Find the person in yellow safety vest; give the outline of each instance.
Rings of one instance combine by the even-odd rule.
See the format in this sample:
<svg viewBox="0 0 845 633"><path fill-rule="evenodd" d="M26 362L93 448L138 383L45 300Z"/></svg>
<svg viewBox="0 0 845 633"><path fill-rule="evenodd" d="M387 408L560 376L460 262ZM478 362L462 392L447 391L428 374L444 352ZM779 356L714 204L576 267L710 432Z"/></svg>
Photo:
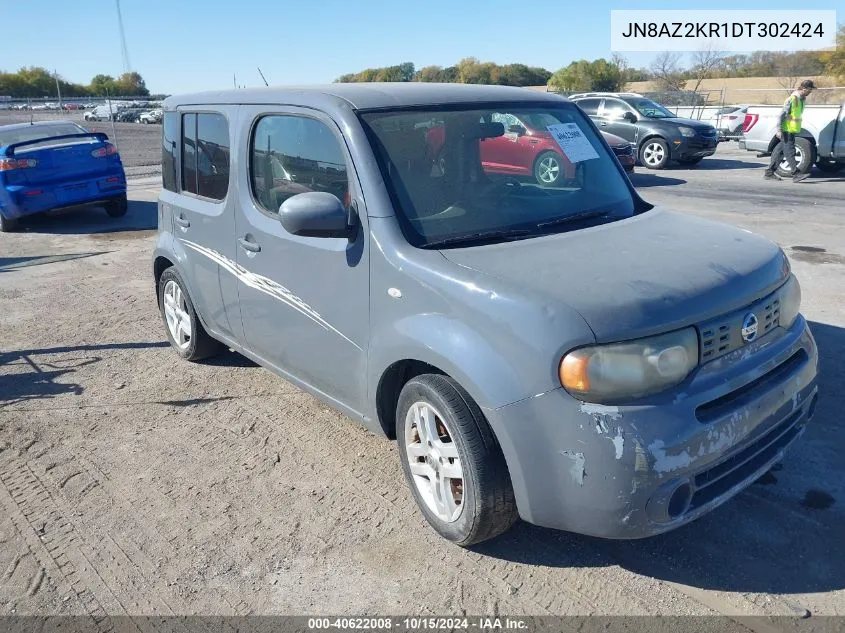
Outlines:
<svg viewBox="0 0 845 633"><path fill-rule="evenodd" d="M770 163L764 174L764 178L768 180L782 180L774 171L784 157L790 168L793 182L800 182L809 176L810 168L800 173L797 168L795 157L795 138L802 129L802 116L805 100L815 87L812 80L804 80L794 92L788 97L780 114L779 127L776 136L781 140L772 153Z"/></svg>

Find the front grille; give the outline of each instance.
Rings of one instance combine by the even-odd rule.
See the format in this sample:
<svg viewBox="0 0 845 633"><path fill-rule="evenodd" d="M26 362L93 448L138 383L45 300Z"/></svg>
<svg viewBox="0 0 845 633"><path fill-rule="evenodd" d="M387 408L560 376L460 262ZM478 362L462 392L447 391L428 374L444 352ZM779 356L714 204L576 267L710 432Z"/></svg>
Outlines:
<svg viewBox="0 0 845 633"><path fill-rule="evenodd" d="M758 378L727 394L696 408L695 415L697 420L704 423L710 423L748 404L760 395L763 390L770 389L777 385L785 382L797 372L809 360L806 351L801 349L786 360Z"/></svg>
<svg viewBox="0 0 845 633"><path fill-rule="evenodd" d="M633 156L633 148L630 144L625 146L617 146L612 148L615 155L620 156Z"/></svg>
<svg viewBox="0 0 845 633"><path fill-rule="evenodd" d="M704 363L714 360L746 345L742 337L743 319L750 313L755 313L758 323L758 331L754 340L758 340L769 333L778 325L780 305L778 294L773 294L765 299L733 313L707 322L699 326L699 339L700 361Z"/></svg>
<svg viewBox="0 0 845 633"><path fill-rule="evenodd" d="M709 469L702 472L694 477L695 491L691 499L690 509L693 510L706 504L727 492L749 478L771 461L799 435L800 429L798 423L802 416L802 410L799 409L752 444Z"/></svg>

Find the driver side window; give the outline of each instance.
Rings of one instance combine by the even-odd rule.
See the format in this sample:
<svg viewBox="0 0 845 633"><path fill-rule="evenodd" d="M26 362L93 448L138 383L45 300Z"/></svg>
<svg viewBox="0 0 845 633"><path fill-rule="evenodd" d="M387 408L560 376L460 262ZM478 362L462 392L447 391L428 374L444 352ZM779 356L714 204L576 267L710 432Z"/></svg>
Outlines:
<svg viewBox="0 0 845 633"><path fill-rule="evenodd" d="M621 120L626 112L630 112L630 108L624 102L614 99L606 99L604 102L602 115L607 118L613 120Z"/></svg>

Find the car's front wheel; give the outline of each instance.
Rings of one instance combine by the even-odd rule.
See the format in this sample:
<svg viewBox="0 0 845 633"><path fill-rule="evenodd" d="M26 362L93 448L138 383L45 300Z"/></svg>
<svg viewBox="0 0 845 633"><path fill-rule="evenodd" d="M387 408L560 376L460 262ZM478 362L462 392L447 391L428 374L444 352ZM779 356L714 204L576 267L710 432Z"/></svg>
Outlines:
<svg viewBox="0 0 845 633"><path fill-rule="evenodd" d="M665 140L658 138L652 138L645 141L641 146L639 156L641 164L647 168L657 170L664 169L667 165L669 161L669 147Z"/></svg>
<svg viewBox="0 0 845 633"><path fill-rule="evenodd" d="M481 410L463 388L451 378L436 374L425 374L412 379L402 388L397 408L397 437L403 470L415 500L429 524L445 539L464 547L490 539L508 530L517 519L516 505L508 471L501 449Z"/></svg>
<svg viewBox="0 0 845 633"><path fill-rule="evenodd" d="M183 281L177 271L171 267L164 271L159 279L158 290L160 311L164 320L169 341L180 356L186 360L195 361L210 357L219 352L220 344L208 335L199 320Z"/></svg>

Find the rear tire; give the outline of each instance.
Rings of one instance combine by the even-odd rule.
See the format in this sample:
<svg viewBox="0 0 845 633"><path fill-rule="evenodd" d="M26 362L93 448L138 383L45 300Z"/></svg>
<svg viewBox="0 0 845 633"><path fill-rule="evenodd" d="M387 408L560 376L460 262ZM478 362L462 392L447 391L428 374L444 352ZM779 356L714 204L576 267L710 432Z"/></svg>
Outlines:
<svg viewBox="0 0 845 633"><path fill-rule="evenodd" d="M805 173L809 172L816 161L816 154L815 147L806 137L796 137L795 141L796 155L796 169L797 173ZM778 175L784 178L789 178L793 175L790 171L785 159L781 159L776 171Z"/></svg>
<svg viewBox="0 0 845 633"><path fill-rule="evenodd" d="M122 196L122 197L110 202L105 205L105 209L108 215L113 218L118 218L126 215L128 208L128 201L126 195Z"/></svg>
<svg viewBox="0 0 845 633"><path fill-rule="evenodd" d="M169 341L179 356L188 361L198 361L216 355L221 349L220 343L208 335L202 326L194 308L183 281L175 268L170 267L163 272L159 280L158 289L159 306ZM187 321L190 330L187 337L179 335L179 341L174 333L178 333L180 328L171 326L173 313L171 311L173 307L178 308L179 321Z"/></svg>
<svg viewBox="0 0 845 633"><path fill-rule="evenodd" d="M7 218L0 213L0 232L10 232L15 231L18 227L18 219Z"/></svg>
<svg viewBox="0 0 845 633"><path fill-rule="evenodd" d="M508 530L518 518L514 494L505 460L497 440L479 407L457 382L446 376L435 374L424 374L411 379L401 390L396 413L396 432L403 472L416 502L426 520L443 537L463 548L495 537Z"/></svg>
<svg viewBox="0 0 845 633"><path fill-rule="evenodd" d="M555 151L545 151L540 154L535 161L533 173L538 185L551 187L559 185L564 180L564 166L562 158Z"/></svg>

